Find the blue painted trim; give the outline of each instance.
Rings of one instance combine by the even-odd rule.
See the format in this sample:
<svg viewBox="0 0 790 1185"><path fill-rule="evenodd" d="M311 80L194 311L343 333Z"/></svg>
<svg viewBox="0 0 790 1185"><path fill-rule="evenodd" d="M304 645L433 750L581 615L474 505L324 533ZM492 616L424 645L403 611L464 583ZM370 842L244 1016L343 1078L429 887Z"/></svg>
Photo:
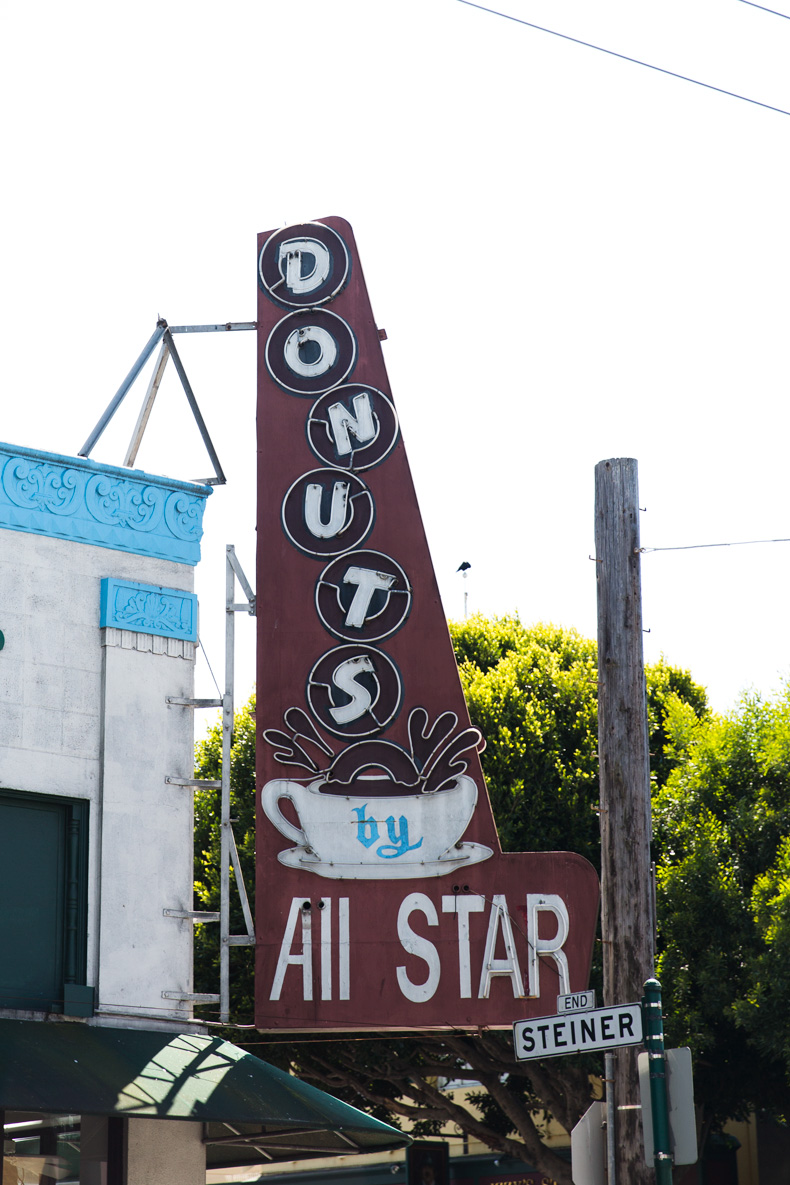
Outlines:
<svg viewBox="0 0 790 1185"><path fill-rule="evenodd" d="M197 642L198 611L196 595L185 591L112 578L104 578L101 582L100 626L123 629L166 637L178 638L192 642Z"/></svg>
<svg viewBox="0 0 790 1185"><path fill-rule="evenodd" d="M74 541L194 565L199 561L204 501L212 491L210 486L193 484L95 462L85 458L72 458L0 443L0 527Z"/></svg>

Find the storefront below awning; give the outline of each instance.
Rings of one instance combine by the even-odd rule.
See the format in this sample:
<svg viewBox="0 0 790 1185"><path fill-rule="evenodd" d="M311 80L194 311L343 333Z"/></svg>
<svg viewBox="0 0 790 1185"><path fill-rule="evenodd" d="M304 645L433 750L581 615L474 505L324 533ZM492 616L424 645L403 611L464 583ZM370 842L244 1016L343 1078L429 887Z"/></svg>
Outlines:
<svg viewBox="0 0 790 1185"><path fill-rule="evenodd" d="M344 1152L367 1152L404 1147L411 1142L409 1136L272 1066L218 1037L91 1026L74 1022L32 1022L0 1019L0 1110L8 1111L197 1121L226 1126L221 1135L214 1129L216 1141L252 1144L265 1161Z"/></svg>

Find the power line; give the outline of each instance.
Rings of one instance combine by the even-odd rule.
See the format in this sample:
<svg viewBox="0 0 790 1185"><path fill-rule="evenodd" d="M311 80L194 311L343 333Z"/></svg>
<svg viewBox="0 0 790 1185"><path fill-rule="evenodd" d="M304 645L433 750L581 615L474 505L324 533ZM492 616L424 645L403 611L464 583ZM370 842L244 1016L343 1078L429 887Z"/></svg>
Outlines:
<svg viewBox="0 0 790 1185"><path fill-rule="evenodd" d="M224 697L223 696L207 655L205 648L198 634L198 644L202 652L212 679L220 699Z"/></svg>
<svg viewBox="0 0 790 1185"><path fill-rule="evenodd" d="M639 547L639 553L646 553L724 547L779 543L790 543L790 538L778 538L774 539L759 539L743 541L737 541L666 547Z"/></svg>
<svg viewBox="0 0 790 1185"><path fill-rule="evenodd" d="M672 71L559 32L512 15L488 8L471 0L457 0L459 2L491 14L496 15L534 29L623 60L702 87L761 107L790 117L790 111L785 110L746 96Z"/></svg>
<svg viewBox="0 0 790 1185"><path fill-rule="evenodd" d="M755 3L754 0L741 0L739 1L766 12L790 20L790 15L771 9L759 4Z"/></svg>

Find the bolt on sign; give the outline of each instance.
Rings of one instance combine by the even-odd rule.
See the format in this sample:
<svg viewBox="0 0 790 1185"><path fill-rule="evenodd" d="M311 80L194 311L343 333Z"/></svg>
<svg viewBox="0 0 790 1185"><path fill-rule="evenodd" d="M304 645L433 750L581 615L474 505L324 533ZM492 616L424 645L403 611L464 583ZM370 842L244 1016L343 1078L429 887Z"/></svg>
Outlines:
<svg viewBox="0 0 790 1185"><path fill-rule="evenodd" d="M598 883L593 868L575 853L502 854L480 764L481 734L471 727L425 538L380 343L350 225L334 217L260 235L258 246L258 574L257 772L258 776L256 1022L259 1028L284 1031L500 1027L553 1008L557 995L586 989L597 915Z"/></svg>

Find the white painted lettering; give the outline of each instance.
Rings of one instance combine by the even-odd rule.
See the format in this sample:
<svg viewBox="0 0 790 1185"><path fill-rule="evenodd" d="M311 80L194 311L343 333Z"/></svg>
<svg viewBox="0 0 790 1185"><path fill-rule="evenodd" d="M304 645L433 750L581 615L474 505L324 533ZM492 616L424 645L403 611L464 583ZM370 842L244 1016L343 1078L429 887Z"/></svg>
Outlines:
<svg viewBox="0 0 790 1185"><path fill-rule="evenodd" d="M292 898L289 915L282 941L269 1000L279 1001L288 965L301 965L303 976L303 1000L308 1001L313 999L312 982L312 951L311 928L311 909L304 909L305 902L303 897ZM301 918L301 954L292 954L292 949L297 923Z"/></svg>
<svg viewBox="0 0 790 1185"><path fill-rule="evenodd" d="M411 893L401 903L398 915L398 937L405 951L423 960L428 967L428 976L423 984L415 984L408 978L406 966L398 966L396 970L398 984L403 995L413 1002L422 1003L432 999L438 987L441 971L439 955L433 943L413 931L409 923L410 913L418 911L423 913L429 925L434 926L438 925L438 917L434 904L426 895L419 893Z"/></svg>
<svg viewBox="0 0 790 1185"><path fill-rule="evenodd" d="M313 536L319 539L328 539L337 536L345 528L348 513L349 483L338 481L333 483L330 514L327 523L322 520L323 487L316 483L309 483L305 489L304 512L305 524Z"/></svg>
<svg viewBox="0 0 790 1185"><path fill-rule="evenodd" d="M469 894L442 895L442 912L457 914L457 935L458 939L460 998L472 998L471 980L471 954L469 917L470 913L483 911L485 907L484 896Z"/></svg>
<svg viewBox="0 0 790 1185"><path fill-rule="evenodd" d="M492 903L478 994L478 998L484 999L489 997L492 977L497 976L510 976L514 998L522 998L524 994L523 982L518 965L513 932L505 894L493 894ZM497 938L501 928L506 953L504 958L495 958Z"/></svg>
<svg viewBox="0 0 790 1185"><path fill-rule="evenodd" d="M349 433L355 437L358 445L369 443L376 438L378 431L368 392L363 392L353 397L352 402L354 410L352 414L342 402L333 403L327 410L332 434L338 454L343 455L353 452Z"/></svg>
<svg viewBox="0 0 790 1185"><path fill-rule="evenodd" d="M375 592L389 590L397 577L391 574L353 566L348 568L343 578L343 582L347 584L355 584L357 588L345 619L345 625L360 628L365 624L371 601Z"/></svg>
<svg viewBox="0 0 790 1185"><path fill-rule="evenodd" d="M339 989L338 994L340 1000L350 1000L350 939L349 916L349 898L339 898L338 907L339 980Z"/></svg>
<svg viewBox="0 0 790 1185"><path fill-rule="evenodd" d="M372 707L378 697L378 684L371 659L366 655L360 655L343 661L335 670L332 677L333 683L336 687L351 697L350 702L344 705L332 707L328 710L337 724L344 725L358 719ZM364 685L356 681L363 672L372 673L377 687L375 699Z"/></svg>
<svg viewBox="0 0 790 1185"><path fill-rule="evenodd" d="M320 940L321 948L320 964L321 968L321 1000L332 1000L332 898L322 898L320 903L321 909L321 936Z"/></svg>
<svg viewBox="0 0 790 1185"><path fill-rule="evenodd" d="M281 274L283 274L286 287L293 293L302 294L314 291L327 279L331 266L331 255L326 246L319 241L311 238L285 240L280 244L278 260Z"/></svg>
<svg viewBox="0 0 790 1185"><path fill-rule="evenodd" d="M555 894L527 894L527 929L529 953L528 962L530 996L540 996L540 956L550 956L554 961L559 979L559 994L569 993L569 971L567 957L562 949L569 935L569 917L567 908L562 898ZM557 920L557 932L553 938L538 938L538 917L540 912L552 912Z"/></svg>
<svg viewBox="0 0 790 1185"><path fill-rule="evenodd" d="M304 378L320 377L330 370L337 360L338 354L337 343L330 333L321 326L309 325L293 330L286 339L283 349L284 360L292 372Z"/></svg>

